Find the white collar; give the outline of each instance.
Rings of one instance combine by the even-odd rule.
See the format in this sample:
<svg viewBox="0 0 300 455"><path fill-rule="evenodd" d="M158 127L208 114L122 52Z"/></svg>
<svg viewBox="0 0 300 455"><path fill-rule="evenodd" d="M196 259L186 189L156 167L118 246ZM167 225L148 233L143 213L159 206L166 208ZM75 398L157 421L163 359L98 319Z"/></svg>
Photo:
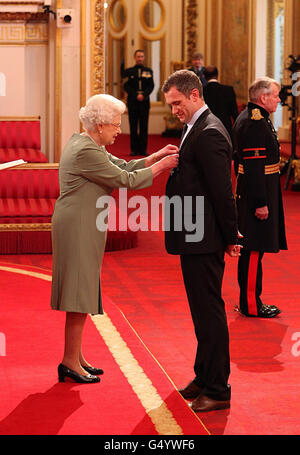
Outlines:
<svg viewBox="0 0 300 455"><path fill-rule="evenodd" d="M189 122L186 124L187 128L185 133L181 141L180 146L180 148L187 135L195 123L202 113L208 109L208 107L205 103L201 108L196 111Z"/></svg>
<svg viewBox="0 0 300 455"><path fill-rule="evenodd" d="M187 124L189 130L194 124L203 112L207 110L208 108L208 107L205 103L201 108L196 111L189 122Z"/></svg>

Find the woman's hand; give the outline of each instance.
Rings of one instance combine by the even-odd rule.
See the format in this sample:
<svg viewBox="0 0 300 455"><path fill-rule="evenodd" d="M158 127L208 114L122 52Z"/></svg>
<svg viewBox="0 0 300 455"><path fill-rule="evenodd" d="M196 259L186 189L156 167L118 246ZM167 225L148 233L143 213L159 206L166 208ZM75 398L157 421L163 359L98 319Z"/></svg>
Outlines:
<svg viewBox="0 0 300 455"><path fill-rule="evenodd" d="M178 153L175 153L170 155L162 157L158 163L162 165L163 170L167 170L172 169L178 166L178 157L179 157Z"/></svg>
<svg viewBox="0 0 300 455"><path fill-rule="evenodd" d="M169 155L162 158L151 166L153 177L155 177L165 170L170 170L178 166L178 159L179 155L175 153L170 155Z"/></svg>
<svg viewBox="0 0 300 455"><path fill-rule="evenodd" d="M146 167L151 166L165 157L169 155L176 154L178 153L178 147L174 145L168 144L168 145L164 147L158 151L154 153L145 159L145 165Z"/></svg>

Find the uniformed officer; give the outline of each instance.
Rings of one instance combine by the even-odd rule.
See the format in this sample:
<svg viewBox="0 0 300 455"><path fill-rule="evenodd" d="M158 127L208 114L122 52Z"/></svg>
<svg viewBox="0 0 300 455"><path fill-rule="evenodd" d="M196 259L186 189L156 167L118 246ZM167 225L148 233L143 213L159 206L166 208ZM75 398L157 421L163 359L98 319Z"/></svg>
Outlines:
<svg viewBox="0 0 300 455"><path fill-rule="evenodd" d="M145 55L143 50L135 50L134 57L136 62L135 66L125 69L122 64L121 71L122 78L128 78L124 85L124 89L128 95L127 102L130 130L131 155L147 155L148 129L148 122L150 106L150 101L149 97L154 88L153 73L152 69L144 66Z"/></svg>
<svg viewBox="0 0 300 455"><path fill-rule="evenodd" d="M206 69L204 65L204 58L203 54L197 52L193 54L192 59L192 65L189 69L189 70L194 72L199 78L204 88L207 85L207 81L204 74L205 69Z"/></svg>
<svg viewBox="0 0 300 455"><path fill-rule="evenodd" d="M236 168L238 172L236 193L238 214L239 230L244 237L242 241L243 246L238 264L238 279L240 290L239 310L245 316L269 318L277 315L281 312L276 306L263 304L260 297L262 292L262 258L265 252L273 253L287 249L279 169L280 148L276 132L268 115L276 111L279 99L280 84L273 79L265 77L258 79L252 83L249 89L249 97L250 101L245 109L239 116L234 125L234 139Z"/></svg>

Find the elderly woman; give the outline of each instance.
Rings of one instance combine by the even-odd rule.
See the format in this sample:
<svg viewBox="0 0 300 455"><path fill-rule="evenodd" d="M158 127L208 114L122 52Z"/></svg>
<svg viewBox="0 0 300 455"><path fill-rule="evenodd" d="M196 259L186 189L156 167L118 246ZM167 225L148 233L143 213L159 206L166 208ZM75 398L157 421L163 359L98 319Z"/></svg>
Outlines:
<svg viewBox="0 0 300 455"><path fill-rule="evenodd" d="M100 286L100 270L105 248L106 232L97 230L96 221L99 211L96 207L96 201L100 196L110 195L115 188L139 189L151 186L153 181L162 171L174 168L178 163L178 150L176 146L169 145L144 159L133 160L129 162L117 158L106 151L105 146L113 143L116 137L121 131L121 115L125 109L124 103L109 95L100 94L90 98L85 107L81 108L79 116L85 131L81 134L74 133L66 145L61 156L59 172L60 195L56 202L52 220L53 270L51 304L52 309L66 312L65 333L65 347L62 361L58 367L59 382L64 382L67 376L76 382L87 383L99 382L103 370L91 366L85 359L81 350L82 334L87 314L103 314Z"/></svg>

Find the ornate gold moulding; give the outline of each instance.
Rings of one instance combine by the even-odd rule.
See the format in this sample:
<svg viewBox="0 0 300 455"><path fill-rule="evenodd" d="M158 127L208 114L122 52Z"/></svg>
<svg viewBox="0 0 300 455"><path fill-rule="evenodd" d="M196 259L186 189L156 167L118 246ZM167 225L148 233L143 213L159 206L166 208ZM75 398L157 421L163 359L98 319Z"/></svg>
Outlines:
<svg viewBox="0 0 300 455"><path fill-rule="evenodd" d="M0 224L0 232L10 232L29 231L51 231L51 223L10 223L8 224Z"/></svg>
<svg viewBox="0 0 300 455"><path fill-rule="evenodd" d="M295 183L297 183L297 185L300 185L300 159L296 159L298 160L293 160L292 165L292 166L294 170Z"/></svg>
<svg viewBox="0 0 300 455"><path fill-rule="evenodd" d="M49 20L49 16L47 13L41 12L0 12L0 22L48 22Z"/></svg>
<svg viewBox="0 0 300 455"><path fill-rule="evenodd" d="M11 171L23 169L22 170L42 169L59 169L59 163L24 163L26 164L21 164L17 166L8 169Z"/></svg>
<svg viewBox="0 0 300 455"><path fill-rule="evenodd" d="M5 45L13 44L16 45L46 44L47 44L48 40L48 24L44 22L23 22L19 21L19 22L10 23L6 22L0 22L0 44Z"/></svg>

